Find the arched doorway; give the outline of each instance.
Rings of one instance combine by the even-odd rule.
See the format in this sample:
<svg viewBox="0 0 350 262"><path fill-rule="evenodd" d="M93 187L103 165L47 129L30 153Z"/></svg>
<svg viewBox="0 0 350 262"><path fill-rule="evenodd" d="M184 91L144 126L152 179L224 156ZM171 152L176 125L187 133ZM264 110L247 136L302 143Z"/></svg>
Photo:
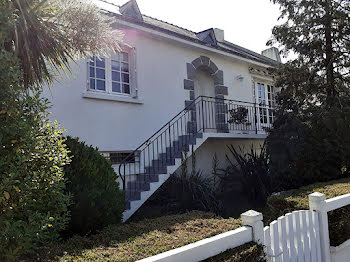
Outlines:
<svg viewBox="0 0 350 262"><path fill-rule="evenodd" d="M187 79L184 79L184 89L189 90L189 100L185 100L185 106L189 105L199 96L204 96L209 97L203 99L202 105L190 109L194 112L191 112L191 123L189 123L190 128L188 128L189 132L197 131L199 127L200 129L207 128L212 129L209 131L218 132L228 132L228 125L226 120L227 108L223 99L228 95L228 88L222 84L224 84L223 71L218 69L215 63L205 56L201 56L189 63L187 63Z"/></svg>

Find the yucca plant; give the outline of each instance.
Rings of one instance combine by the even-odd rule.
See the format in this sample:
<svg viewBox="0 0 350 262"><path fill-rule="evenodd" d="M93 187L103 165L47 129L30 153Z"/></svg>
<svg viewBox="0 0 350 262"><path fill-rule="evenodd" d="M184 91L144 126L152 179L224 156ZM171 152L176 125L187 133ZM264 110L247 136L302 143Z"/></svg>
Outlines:
<svg viewBox="0 0 350 262"><path fill-rule="evenodd" d="M266 152L265 145L261 146L260 150L255 150L252 144L249 153L244 153L242 148L237 149L232 145L227 146L230 154L226 154L228 165L226 169L222 169L220 174L222 191L230 190L230 187L238 181L242 184L243 191L252 201L263 204L265 203L267 198L271 193L271 182L269 174L268 160L268 156Z"/></svg>
<svg viewBox="0 0 350 262"><path fill-rule="evenodd" d="M97 54L108 54L114 50L120 50L120 45L123 41L123 34L118 30L112 28L113 20L94 5L86 0L75 1L63 0L0 0L0 13L7 13L7 17L13 20L12 26L7 27L4 35L0 36L0 47L8 51L14 51L19 60L24 79L24 85L28 88L47 83L52 83L52 80L58 75L70 73L70 63L76 60L80 57L86 57Z"/></svg>

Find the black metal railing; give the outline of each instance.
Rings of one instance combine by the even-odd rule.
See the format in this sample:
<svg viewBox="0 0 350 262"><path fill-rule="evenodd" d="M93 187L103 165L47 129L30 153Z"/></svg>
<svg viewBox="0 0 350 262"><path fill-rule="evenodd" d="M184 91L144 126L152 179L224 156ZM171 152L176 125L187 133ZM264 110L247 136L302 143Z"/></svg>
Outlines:
<svg viewBox="0 0 350 262"><path fill-rule="evenodd" d="M194 100L183 110L174 117L121 162L119 166L119 173L125 190L130 186L133 181L141 181L153 182L158 181L158 174L166 173L167 166L174 165L176 158L180 158L182 153L189 150L190 146L195 144L197 138L202 136L204 132L222 133L257 134L264 134L271 125L274 115L274 109L266 105L203 96L199 96ZM134 182L133 187L138 186L143 187L142 183L136 186ZM133 162L128 161L132 158Z"/></svg>

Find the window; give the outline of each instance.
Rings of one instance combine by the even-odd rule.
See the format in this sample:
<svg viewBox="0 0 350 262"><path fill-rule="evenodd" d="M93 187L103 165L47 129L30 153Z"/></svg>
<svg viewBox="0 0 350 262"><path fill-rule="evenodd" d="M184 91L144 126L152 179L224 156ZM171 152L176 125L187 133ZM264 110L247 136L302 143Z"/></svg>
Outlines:
<svg viewBox="0 0 350 262"><path fill-rule="evenodd" d="M135 53L122 51L112 54L110 58L98 57L95 56L90 58L88 65L89 78L88 85L88 91L92 91L118 95L129 96L136 96L135 94L136 90L135 85L132 84L132 78L133 70L131 70L133 63L132 59Z"/></svg>
<svg viewBox="0 0 350 262"><path fill-rule="evenodd" d="M256 91L255 93L255 88L253 94L257 94L256 100L259 107L259 112L260 122L263 124L271 124L274 120L274 109L273 109L275 105L275 91L273 86L268 84L267 84L260 82L256 83Z"/></svg>
<svg viewBox="0 0 350 262"><path fill-rule="evenodd" d="M112 164L119 164L123 162L124 159L125 161L127 157L128 158L127 161L129 163L135 163L136 161L136 154L131 155L130 156L131 152L103 152L102 155L106 158L110 160Z"/></svg>

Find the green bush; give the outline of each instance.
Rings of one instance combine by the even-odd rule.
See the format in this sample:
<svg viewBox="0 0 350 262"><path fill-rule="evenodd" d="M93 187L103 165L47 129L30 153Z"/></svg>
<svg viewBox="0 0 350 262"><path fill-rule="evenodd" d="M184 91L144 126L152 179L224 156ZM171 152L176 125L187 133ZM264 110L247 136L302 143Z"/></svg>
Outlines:
<svg viewBox="0 0 350 262"><path fill-rule="evenodd" d="M226 154L226 158L228 165L225 169L221 169L221 174L219 171L218 175L220 179L220 190L224 193L230 193L234 187L233 185L240 181L242 186L243 192L249 199L251 201L260 205L264 205L268 196L271 194L271 182L269 173L268 158L266 151L265 146L261 146L259 153L251 146L250 152L242 154L243 150L237 151L233 145L227 146L230 154Z"/></svg>
<svg viewBox="0 0 350 262"><path fill-rule="evenodd" d="M303 187L296 190L285 191L277 195L273 195L268 198L267 206L263 212L264 217L264 221L266 225L281 216L296 210L302 210L309 209L309 204L308 195L314 192L319 192L326 195L327 199L350 193L350 178L323 183L318 183ZM329 221L329 228L331 245L338 246L350 238L350 227L349 223L350 217L350 206L348 206L329 212L328 211Z"/></svg>
<svg viewBox="0 0 350 262"><path fill-rule="evenodd" d="M121 222L122 216L124 209L124 194L119 188L119 184L116 180L117 176L112 167L110 162L101 155L96 148L89 146L75 138L67 137L66 144L70 151L70 155L72 159L70 165L65 166L64 173L67 180L67 190L72 196L73 203L70 208L71 214L71 219L68 233L85 234L91 233L104 227L111 224L117 224Z"/></svg>
<svg viewBox="0 0 350 262"><path fill-rule="evenodd" d="M16 62L12 54L1 51L0 56L0 181L0 261L17 261L20 255L29 252L34 248L43 244L57 243L60 232L65 229L69 216L67 206L70 202L69 196L64 193L64 182L62 166L69 162L69 159L62 135L62 131L56 123L49 122L46 117L47 101L40 98L40 92L33 89L30 95L24 90L21 82L22 76Z"/></svg>

